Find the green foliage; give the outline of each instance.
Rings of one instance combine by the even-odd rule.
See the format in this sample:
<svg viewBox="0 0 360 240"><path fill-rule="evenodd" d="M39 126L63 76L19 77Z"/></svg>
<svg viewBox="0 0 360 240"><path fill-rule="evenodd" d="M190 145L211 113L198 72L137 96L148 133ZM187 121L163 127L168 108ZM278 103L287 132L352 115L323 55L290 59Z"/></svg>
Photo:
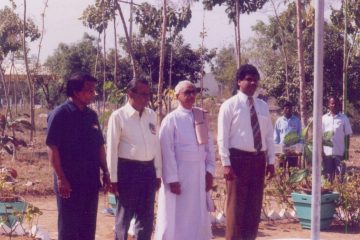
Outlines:
<svg viewBox="0 0 360 240"><path fill-rule="evenodd" d="M309 182L309 180L307 179L310 174L310 170L305 168L306 169L299 169L298 171L294 171L291 175L289 179L289 183L299 183L305 180L307 182Z"/></svg>
<svg viewBox="0 0 360 240"><path fill-rule="evenodd" d="M127 94L127 89L125 88L120 89L116 87L114 83L110 81L106 81L105 84L104 89L108 94L107 98L108 102L117 104L121 105L125 103L126 98Z"/></svg>
<svg viewBox="0 0 360 240"><path fill-rule="evenodd" d="M217 54L216 54L214 66L212 70L212 72L214 75L216 80L222 84L222 86L226 87L226 88L230 89L233 87L234 81L234 77L236 73L236 68L235 49L233 45L228 45L230 46L222 48Z"/></svg>
<svg viewBox="0 0 360 240"><path fill-rule="evenodd" d="M275 199L276 203L282 208L293 209L293 203L291 199L291 193L295 191L300 191L301 187L298 183L290 180L288 174L292 174L299 169L291 168L289 173L286 169L282 168L276 168L276 176L270 180L267 180L264 194L265 200L267 203L267 205L272 205L271 200Z"/></svg>
<svg viewBox="0 0 360 240"><path fill-rule="evenodd" d="M347 5L348 3L347 10L347 32L350 34L355 34L359 31L360 25L360 2L357 0L347 0ZM341 1L341 8L337 10L337 9L332 8L332 12L330 16L330 18L332 22L335 26L341 30L345 29L344 23L345 13L345 1Z"/></svg>
<svg viewBox="0 0 360 240"><path fill-rule="evenodd" d="M268 24L259 21L253 28L256 34L247 47L251 61L257 64L263 75L261 84L267 91L269 95L275 97L280 104L287 97L284 96L285 82L285 70L282 49L284 46L287 50L288 56L288 73L289 81L287 86L289 87L290 101L297 103L299 100L299 83L297 55L296 18L296 5L292 3L287 5L287 9L279 14L279 19L273 17L269 17ZM339 29L328 23L325 23L324 30L324 100L330 95L335 95L340 96L342 92L342 80L343 38L343 34ZM303 30L305 57L305 96L308 101L308 113L312 112L313 80L313 68L314 64L313 60L314 44L314 9L308 4L304 15ZM348 78L349 98L350 104L359 101L360 96L358 93L360 90L358 81L359 75L359 62L355 54L350 57ZM282 37L283 33L285 36L285 43ZM280 20L282 28L279 28L279 22Z"/></svg>
<svg viewBox="0 0 360 240"><path fill-rule="evenodd" d="M20 50L22 46L23 22L19 16L19 15L14 12L14 10L6 6L2 9L0 9L0 62L5 59L9 52L15 52ZM39 31L33 20L27 18L26 24L27 26L25 34L25 37L31 41L34 41L40 37Z"/></svg>
<svg viewBox="0 0 360 240"><path fill-rule="evenodd" d="M284 139L283 143L284 141L285 146L287 146L288 147L293 145L299 143L301 139L296 132L291 132L286 135L285 135Z"/></svg>
<svg viewBox="0 0 360 240"><path fill-rule="evenodd" d="M8 154L13 154L14 152L14 148L27 147L25 140L15 137L15 132L19 132L24 133L25 130L31 130L32 126L29 120L28 119L29 115L20 115L16 118L10 119L10 117L6 118L5 116L0 114L0 130L2 133L0 137L0 149L4 149ZM11 136L5 134L7 130L8 131L12 132Z"/></svg>
<svg viewBox="0 0 360 240"><path fill-rule="evenodd" d="M189 44L185 44L183 39L180 34L173 43L173 54L171 76L172 82L171 86L175 86L180 81L185 79L194 82L200 80L203 67L203 59L206 62L210 62L215 55L215 50L201 49L192 49ZM148 80L155 85L158 81L159 77L159 70L160 48L156 40L150 39L145 39L138 36L133 36L133 44L134 58L139 68L139 76L144 79ZM170 58L171 46L168 42L166 45L166 53L164 67L168 71L164 71L164 88L169 87L170 71ZM122 38L120 42L124 49L125 42ZM121 82L126 82L126 79L120 78Z"/></svg>
<svg viewBox="0 0 360 240"><path fill-rule="evenodd" d="M226 10L225 11L228 15L229 20L236 22L235 20L236 16L236 4L234 0L202 0L203 6L204 4L205 9L210 10L212 10L216 5L220 6L222 5L226 6ZM268 0L238 0L239 2L239 12L243 14L245 13L249 14L249 13L257 11L257 10L262 8Z"/></svg>
<svg viewBox="0 0 360 240"><path fill-rule="evenodd" d="M108 21L114 16L115 8L114 4L112 0L96 0L95 4L91 5L90 5L84 10L80 19L83 23L83 25L91 29L95 30L99 33L101 33L106 29L108 25Z"/></svg>
<svg viewBox="0 0 360 240"><path fill-rule="evenodd" d="M148 3L143 3L140 5L135 7L135 22L140 25L140 34L143 36L147 35L156 40L160 40L161 29L162 21L162 9L158 9ZM191 11L190 6L186 6L188 7L183 7L179 10L172 9L171 7L167 7L167 31L171 32L172 37L170 41L174 40L175 38L190 22L192 14Z"/></svg>
<svg viewBox="0 0 360 240"><path fill-rule="evenodd" d="M355 169L351 169L345 176L344 181L340 183L336 180L333 186L335 191L339 192L340 196L338 203L338 208L337 215L340 220L345 226L356 227L360 227L360 211L359 213L360 205L360 175L359 170Z"/></svg>
<svg viewBox="0 0 360 240"><path fill-rule="evenodd" d="M64 93L67 80L73 72L82 71L92 73L95 68L96 60L98 51L96 45L96 40L87 34L84 34L83 39L77 43L69 44L60 43L58 47L51 56L48 57L44 65L45 65L53 76L50 78L42 78L38 77L35 82L40 97L43 102L46 102L48 108L51 109L60 103L64 100ZM97 92L102 92L100 87Z"/></svg>

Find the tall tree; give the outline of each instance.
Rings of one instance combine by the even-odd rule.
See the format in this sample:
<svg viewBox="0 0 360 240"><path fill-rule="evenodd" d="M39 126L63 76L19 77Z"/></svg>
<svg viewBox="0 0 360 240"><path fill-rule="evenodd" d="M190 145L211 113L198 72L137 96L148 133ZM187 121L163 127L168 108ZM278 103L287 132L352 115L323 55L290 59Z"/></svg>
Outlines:
<svg viewBox="0 0 360 240"><path fill-rule="evenodd" d="M158 126L159 124L159 127L163 117L162 111L163 93L164 73L164 68L165 48L166 35L167 21L167 0L163 0L162 19L161 35L160 52L159 74L158 91L157 98L158 96Z"/></svg>
<svg viewBox="0 0 360 240"><path fill-rule="evenodd" d="M14 53L19 52L23 49L23 38L25 33L26 40L32 42L39 38L40 36L39 32L37 27L31 19L26 19L26 27L23 35L24 25L23 21L19 15L15 13L14 9L6 6L0 10L0 74L0 79L5 91L9 88L6 82L2 66L4 61L10 52L13 56ZM6 115L11 114L10 103L9 95L5 92L4 93L7 104ZM14 4L13 8L17 7Z"/></svg>
<svg viewBox="0 0 360 240"><path fill-rule="evenodd" d="M136 16L135 21L140 23L140 33L143 35L147 35L155 39L160 39L159 45L160 45L159 73L158 90L158 117L159 123L163 117L162 110L163 98L164 72L164 68L166 51L166 47L167 41L173 42L182 29L186 27L189 24L191 16L191 11L189 5L182 8L179 12L169 7L166 0L163 0L163 5L161 9L157 9L149 4L145 3L136 8ZM166 38L166 34L169 30L171 38ZM170 54L172 51L170 49ZM171 64L170 68L173 66Z"/></svg>
<svg viewBox="0 0 360 240"><path fill-rule="evenodd" d="M228 45L230 46L222 48L217 54L216 54L214 66L212 70L216 80L220 83L221 87L221 93L224 94L224 91L232 92L232 90L234 83L234 76L236 72L236 54L235 49L233 45Z"/></svg>
<svg viewBox="0 0 360 240"><path fill-rule="evenodd" d="M248 13L254 12L262 8L268 0L201 0L206 10L211 10L217 5L221 6L222 5L226 6L226 12L230 21L234 23L235 31L235 41L237 61L237 67L239 67L241 63L241 49L240 26L240 14ZM200 0L195 0L198 1Z"/></svg>
<svg viewBox="0 0 360 240"><path fill-rule="evenodd" d="M349 78L349 70L351 61L356 57L360 48L360 43L359 39L360 33L360 1L356 0L342 0L340 9L336 9L332 8L332 12L330 18L335 27L344 33L343 48L343 105L343 110L345 111L346 103L348 94Z"/></svg>
<svg viewBox="0 0 360 240"><path fill-rule="evenodd" d="M302 126L306 126L307 124L307 114L306 109L307 103L305 93L305 71L304 58L304 54L302 26L302 10L304 9L303 5L300 0L296 0L296 7L297 25L296 23L297 29L297 45L298 61L299 79L300 101L300 115Z"/></svg>
<svg viewBox="0 0 360 240"><path fill-rule="evenodd" d="M65 89L66 81L71 75L73 73L77 71L83 71L90 72L94 68L98 52L96 39L93 37L85 34L82 40L76 43L68 44L61 43L51 56L48 57L44 64L51 74L51 78L38 77L36 83L40 93L40 95L46 103L48 108L51 109L63 100L62 96ZM102 93L102 88L100 87L97 92ZM102 58L101 51L100 51L100 55Z"/></svg>
<svg viewBox="0 0 360 240"><path fill-rule="evenodd" d="M23 1L24 6L23 17L23 50L25 66L26 71L26 75L28 83L29 92L30 112L30 119L32 128L30 131L30 141L34 140L33 139L33 132L35 129L35 104L34 100L35 96L33 80L31 78L29 65L28 61L26 39L26 35L27 23L26 25L27 4L26 0Z"/></svg>

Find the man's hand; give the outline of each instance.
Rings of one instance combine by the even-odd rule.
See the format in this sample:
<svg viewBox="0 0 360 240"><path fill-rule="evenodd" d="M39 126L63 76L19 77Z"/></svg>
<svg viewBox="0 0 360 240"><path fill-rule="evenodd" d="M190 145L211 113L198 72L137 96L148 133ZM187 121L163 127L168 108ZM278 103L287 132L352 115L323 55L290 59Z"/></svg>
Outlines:
<svg viewBox="0 0 360 240"><path fill-rule="evenodd" d="M273 178L275 175L275 168L273 164L270 164L266 166L266 177L267 175L269 180Z"/></svg>
<svg viewBox="0 0 360 240"><path fill-rule="evenodd" d="M113 195L118 196L119 194L118 190L118 186L117 182L111 182L109 188L109 192L115 194Z"/></svg>
<svg viewBox="0 0 360 240"><path fill-rule="evenodd" d="M224 166L223 169L223 173L225 180L230 181L232 181L233 180L235 176L233 170L231 166Z"/></svg>
<svg viewBox="0 0 360 240"><path fill-rule="evenodd" d="M156 191L158 191L161 185L161 178L156 178Z"/></svg>
<svg viewBox="0 0 360 240"><path fill-rule="evenodd" d="M172 182L174 183L169 183L170 189L171 192L177 195L180 195L181 193L181 186L179 182Z"/></svg>
<svg viewBox="0 0 360 240"><path fill-rule="evenodd" d="M72 190L70 184L66 178L61 178L63 179L58 178L57 180L57 184L58 190L60 197L65 198L70 198L70 194Z"/></svg>
<svg viewBox="0 0 360 240"><path fill-rule="evenodd" d="M212 187L213 185L213 177L211 173L207 172L206 173L205 181L206 185L206 188L205 189L207 193Z"/></svg>
<svg viewBox="0 0 360 240"><path fill-rule="evenodd" d="M110 178L109 174L103 174L103 177L102 178L104 191L106 194L109 190L110 192L111 184Z"/></svg>

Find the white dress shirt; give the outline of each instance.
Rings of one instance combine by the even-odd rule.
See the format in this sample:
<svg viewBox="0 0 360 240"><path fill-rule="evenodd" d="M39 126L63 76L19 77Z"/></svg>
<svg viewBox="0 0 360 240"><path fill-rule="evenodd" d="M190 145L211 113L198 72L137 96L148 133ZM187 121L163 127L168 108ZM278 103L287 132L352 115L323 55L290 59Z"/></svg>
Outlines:
<svg viewBox="0 0 360 240"><path fill-rule="evenodd" d="M219 152L223 166L230 166L229 149L234 148L244 151L255 152L254 143L254 139L251 125L250 114L250 109L248 100L248 96L239 91L236 95L228 99L221 105L218 117L218 140ZM255 107L260 127L262 142L262 147L261 151L267 151L267 160L268 164L274 164L275 160L273 140L273 128L269 111L268 106L265 102L257 98L254 98Z"/></svg>
<svg viewBox="0 0 360 240"><path fill-rule="evenodd" d="M334 116L329 112L322 116L322 129L323 133L325 132L332 131L333 133L332 142L333 146L332 147L328 146L323 147L325 155L328 156L332 155L343 156L343 155L345 151L345 137L352 134L352 131L351 126L349 120L345 114L339 113L338 114Z"/></svg>
<svg viewBox="0 0 360 240"><path fill-rule="evenodd" d="M111 182L117 182L117 174L118 158L123 158L131 160L144 161L148 161L155 160L156 177L161 177L161 153L160 146L156 124L156 113L152 110L148 108L145 108L140 118L139 112L132 107L128 102L127 104L113 112L109 119L107 133L107 164L109 169Z"/></svg>

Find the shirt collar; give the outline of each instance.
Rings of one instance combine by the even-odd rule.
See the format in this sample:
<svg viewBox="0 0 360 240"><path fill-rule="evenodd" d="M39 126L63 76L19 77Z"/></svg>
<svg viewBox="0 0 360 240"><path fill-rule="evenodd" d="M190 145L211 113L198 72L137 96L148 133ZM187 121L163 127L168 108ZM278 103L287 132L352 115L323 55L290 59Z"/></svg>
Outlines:
<svg viewBox="0 0 360 240"><path fill-rule="evenodd" d="M178 109L181 111L187 113L191 113L192 111L192 109L188 109L184 108L179 102Z"/></svg>
<svg viewBox="0 0 360 240"><path fill-rule="evenodd" d="M292 114L289 118L285 118L287 117L283 115L283 119L286 120L290 120L294 118L294 114Z"/></svg>
<svg viewBox="0 0 360 240"><path fill-rule="evenodd" d="M132 117L134 115L139 115L139 112L134 108L133 108L129 102L127 102L124 107L125 113L129 116L127 117ZM146 108L145 108L142 114L142 115L146 114L147 110L146 112Z"/></svg>
<svg viewBox="0 0 360 240"><path fill-rule="evenodd" d="M84 112L84 113L87 112L89 109L86 105L82 111L76 106L72 100L68 99L67 101L66 99L66 104L67 104L71 112L77 112L75 111Z"/></svg>
<svg viewBox="0 0 360 240"><path fill-rule="evenodd" d="M339 117L341 113L342 112L338 112L335 116L334 114L333 116L329 110L327 114L329 117L335 117L333 118L338 117Z"/></svg>
<svg viewBox="0 0 360 240"><path fill-rule="evenodd" d="M248 98L250 97L241 91L239 89L237 95L240 101L243 102L248 103ZM254 104L257 104L255 103L256 101L256 97L254 96L252 96L254 100Z"/></svg>

